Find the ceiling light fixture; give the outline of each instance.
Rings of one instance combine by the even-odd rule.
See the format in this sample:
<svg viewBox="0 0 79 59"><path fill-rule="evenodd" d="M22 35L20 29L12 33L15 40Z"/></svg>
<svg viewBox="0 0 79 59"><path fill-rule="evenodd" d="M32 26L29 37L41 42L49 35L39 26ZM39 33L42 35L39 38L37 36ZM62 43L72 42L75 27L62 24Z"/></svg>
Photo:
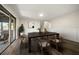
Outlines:
<svg viewBox="0 0 79 59"><path fill-rule="evenodd" d="M45 16L41 13L40 16L41 17Z"/></svg>

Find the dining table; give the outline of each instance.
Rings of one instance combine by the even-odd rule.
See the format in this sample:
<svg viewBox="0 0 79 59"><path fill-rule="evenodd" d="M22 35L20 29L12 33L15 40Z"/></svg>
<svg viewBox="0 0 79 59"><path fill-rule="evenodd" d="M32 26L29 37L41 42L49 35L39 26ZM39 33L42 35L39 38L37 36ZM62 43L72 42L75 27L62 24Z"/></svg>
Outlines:
<svg viewBox="0 0 79 59"><path fill-rule="evenodd" d="M35 38L42 37L46 36L48 40L49 35L50 36L56 35L57 38L59 38L59 33L55 32L30 32L32 33L28 33L28 49L29 51L27 52L31 53L32 51L31 50L32 46L31 48L32 43L31 45L32 38Z"/></svg>

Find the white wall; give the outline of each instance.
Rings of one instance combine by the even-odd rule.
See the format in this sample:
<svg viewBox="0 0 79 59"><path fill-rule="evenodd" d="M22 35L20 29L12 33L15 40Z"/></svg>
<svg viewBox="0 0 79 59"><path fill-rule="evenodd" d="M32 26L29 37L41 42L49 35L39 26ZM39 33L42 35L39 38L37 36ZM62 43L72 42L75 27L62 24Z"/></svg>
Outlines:
<svg viewBox="0 0 79 59"><path fill-rule="evenodd" d="M79 42L79 11L78 11L76 12L75 12L71 14L65 15L61 17L55 18L57 19L51 19L50 24L51 24L51 28L49 28L49 31L55 32L59 32L61 35L62 36L67 39L74 41ZM16 10L12 10L15 8L10 8L9 6L4 4L3 6L8 10L9 10L9 12L13 14L16 18L16 31L20 25L23 24L24 24L25 32L26 34L31 31L39 31L35 29L34 30L32 29L28 29L28 23L33 21L29 19L20 19L20 20L19 22L19 17L18 17L16 12L14 11ZM33 22L38 23L41 21L37 21L35 20ZM38 25L35 26L38 27ZM16 35L16 37L17 37L17 36Z"/></svg>
<svg viewBox="0 0 79 59"><path fill-rule="evenodd" d="M18 38L17 31L18 33L17 29L18 31L19 23L19 18L15 10L13 9L15 8L11 8L10 5L6 4L3 4L3 5L10 13L16 17L16 38Z"/></svg>
<svg viewBox="0 0 79 59"><path fill-rule="evenodd" d="M52 18L50 22L51 24L51 29L49 31L55 32L59 32L61 35L62 36L66 39L74 41L79 42L79 11L77 11L75 12L70 14L64 15L64 16L53 19Z"/></svg>
<svg viewBox="0 0 79 59"><path fill-rule="evenodd" d="M28 19L20 19L19 25L20 27L22 23L24 26L26 36L27 35L28 35L29 32L39 32L38 29L40 26L40 21ZM29 24L30 22L34 23L35 28L34 29L30 28L29 29Z"/></svg>
<svg viewBox="0 0 79 59"><path fill-rule="evenodd" d="M45 20L47 21L43 20L36 19L38 20L31 19L29 18L30 19L24 18L25 19L21 18L20 19L19 25L20 27L22 23L24 25L25 33L27 36L29 32L39 32L38 28L40 28L41 24L43 28L41 28L41 32L42 30L43 32L45 27L48 31L50 27L50 25L49 21ZM29 29L29 24L30 22L34 23L35 28L34 29L30 28ZM45 24L42 24L43 23Z"/></svg>

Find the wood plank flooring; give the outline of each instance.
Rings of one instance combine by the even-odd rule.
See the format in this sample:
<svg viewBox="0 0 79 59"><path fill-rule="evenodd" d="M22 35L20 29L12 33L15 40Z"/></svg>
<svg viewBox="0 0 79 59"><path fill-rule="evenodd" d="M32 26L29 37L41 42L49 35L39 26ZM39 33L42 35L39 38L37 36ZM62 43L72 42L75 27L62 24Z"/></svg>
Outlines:
<svg viewBox="0 0 79 59"><path fill-rule="evenodd" d="M79 55L79 52L78 52L79 50L78 47L79 46L78 43L75 42L75 43L72 42L71 40L71 43L70 42L69 40L64 40L64 42L63 42L63 51L62 54L59 55ZM40 54L38 51L37 52L28 53L28 44L26 43L26 44L21 43L21 48L20 48L20 55L48 55L48 54ZM52 50L52 55L58 55L56 51ZM73 47L76 45L77 48L75 48L73 49ZM72 45L72 43L74 44ZM69 42L69 45L68 45ZM72 49L69 49L72 48ZM70 44L71 44L71 45ZM76 44L77 44L77 45ZM72 45L72 46L71 46ZM78 50L78 51L77 51Z"/></svg>

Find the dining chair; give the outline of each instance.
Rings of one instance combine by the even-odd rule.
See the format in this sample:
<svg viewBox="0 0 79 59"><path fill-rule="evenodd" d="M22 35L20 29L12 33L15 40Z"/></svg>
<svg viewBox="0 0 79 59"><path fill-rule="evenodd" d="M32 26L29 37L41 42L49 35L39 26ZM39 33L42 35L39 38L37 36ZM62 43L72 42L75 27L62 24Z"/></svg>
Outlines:
<svg viewBox="0 0 79 59"><path fill-rule="evenodd" d="M49 48L50 44L48 38L47 40L47 36L43 36L45 37L39 37L39 41L40 53L43 54L45 53L43 52L49 52L47 51Z"/></svg>
<svg viewBox="0 0 79 59"><path fill-rule="evenodd" d="M59 51L62 49L62 43L63 41L60 35L58 38L56 35L52 35L54 36L49 36L50 44L52 47Z"/></svg>

